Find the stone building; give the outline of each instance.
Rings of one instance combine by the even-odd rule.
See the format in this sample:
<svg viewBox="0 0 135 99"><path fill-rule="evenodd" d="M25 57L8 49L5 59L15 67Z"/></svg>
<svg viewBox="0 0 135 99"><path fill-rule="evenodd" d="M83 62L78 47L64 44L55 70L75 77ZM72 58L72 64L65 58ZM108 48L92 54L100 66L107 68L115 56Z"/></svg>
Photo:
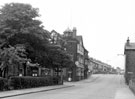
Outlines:
<svg viewBox="0 0 135 99"><path fill-rule="evenodd" d="M84 77L85 79L88 78L90 70L88 69L90 69L89 66L89 58L88 53L89 53L85 48L84 50Z"/></svg>
<svg viewBox="0 0 135 99"><path fill-rule="evenodd" d="M135 77L135 43L131 43L128 37L127 43L126 41L124 52L125 58L125 80L128 85L130 78L131 80L134 75Z"/></svg>
<svg viewBox="0 0 135 99"><path fill-rule="evenodd" d="M77 33L77 32L76 28L73 28L73 30L70 30L69 28L65 30L64 33L63 37L66 41L67 45L66 48L68 53L70 53L73 57L74 66L73 67L71 71L69 72L71 77L72 81L76 81L79 80L84 79L84 75L86 74L85 71L86 70L85 67L87 67L83 64L85 64L85 59L88 57L85 57L89 55L88 54L88 52L84 47L83 40L82 36L78 36ZM86 51L86 53L84 52ZM87 54L86 56L85 54L86 54Z"/></svg>
<svg viewBox="0 0 135 99"><path fill-rule="evenodd" d="M64 32L65 33L61 34L57 32L54 30L51 31L52 38L55 40L52 42L58 45L62 47L60 48L64 48L62 49L68 52L68 53L71 57L74 64L73 64L72 68L64 68L63 71L63 75L65 80L70 80L75 81L80 80L86 78L87 78L88 70L88 52L85 48L83 44L83 40L82 36L78 35L80 36L77 35L77 30L78 29L74 28L71 30L72 29L67 28Z"/></svg>

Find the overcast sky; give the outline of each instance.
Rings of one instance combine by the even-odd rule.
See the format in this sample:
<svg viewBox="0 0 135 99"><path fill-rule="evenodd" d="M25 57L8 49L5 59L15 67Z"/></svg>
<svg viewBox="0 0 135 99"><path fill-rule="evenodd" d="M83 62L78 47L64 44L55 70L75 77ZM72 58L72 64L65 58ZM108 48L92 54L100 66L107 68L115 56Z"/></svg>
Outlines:
<svg viewBox="0 0 135 99"><path fill-rule="evenodd" d="M70 28L76 27L77 29L77 35L82 35L85 48L89 51L89 56L107 63L110 64L115 67L119 66L120 67L124 68L124 57L121 55L117 55L119 54L123 54L124 52L124 45L127 39L127 37L130 37L130 41L135 43L135 0L0 0L0 5L2 5L5 3L15 2L28 3L32 5L34 7L39 8L39 12L41 16L40 19L47 30L51 31L53 29L62 34L65 29Z"/></svg>

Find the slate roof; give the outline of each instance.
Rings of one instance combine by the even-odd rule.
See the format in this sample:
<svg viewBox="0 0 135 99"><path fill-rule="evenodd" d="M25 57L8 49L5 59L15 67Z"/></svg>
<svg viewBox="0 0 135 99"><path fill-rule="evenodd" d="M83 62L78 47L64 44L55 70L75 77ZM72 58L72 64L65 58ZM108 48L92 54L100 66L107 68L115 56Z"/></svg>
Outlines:
<svg viewBox="0 0 135 99"><path fill-rule="evenodd" d="M126 42L125 49L132 49L130 50L135 49L135 43L131 43L127 44Z"/></svg>
<svg viewBox="0 0 135 99"><path fill-rule="evenodd" d="M80 36L76 36L76 38L79 42L82 41L82 44L84 48L83 42L83 40L82 36L78 35Z"/></svg>
<svg viewBox="0 0 135 99"><path fill-rule="evenodd" d="M86 51L88 52L89 51L85 49L87 48L84 47L83 38L81 35L77 35L79 36L76 36L76 38L78 41L78 42L82 41L82 46L83 46L85 50Z"/></svg>
<svg viewBox="0 0 135 99"><path fill-rule="evenodd" d="M76 38L79 42L80 41L82 40L82 36L76 36Z"/></svg>

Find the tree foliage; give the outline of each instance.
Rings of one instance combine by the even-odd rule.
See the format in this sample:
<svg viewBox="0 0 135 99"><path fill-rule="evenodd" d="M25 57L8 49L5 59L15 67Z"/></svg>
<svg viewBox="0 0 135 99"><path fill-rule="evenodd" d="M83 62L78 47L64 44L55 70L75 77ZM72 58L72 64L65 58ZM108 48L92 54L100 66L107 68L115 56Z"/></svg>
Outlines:
<svg viewBox="0 0 135 99"><path fill-rule="evenodd" d="M7 4L0 9L0 33L1 39L3 39L7 40L16 34L21 33L26 34L26 33L30 34L31 33L42 39L46 39L47 38L47 34L45 30L43 29L42 22L36 19L38 16L39 18L38 9L36 8L32 8L32 6L28 4L16 3L9 3L11 4Z"/></svg>
<svg viewBox="0 0 135 99"><path fill-rule="evenodd" d="M27 57L32 59L33 62L41 62L41 59L43 62L43 56L45 60L45 58L47 50L47 46L49 43L48 39L48 35L47 31L43 29L42 22L36 19L38 16L39 18L38 9L36 8L32 8L32 6L28 4L16 3L9 3L11 4L7 4L0 9L0 34L1 44L2 48L6 47L7 48L10 46L8 45L14 46L17 44L22 44L25 46L27 53L28 51Z"/></svg>
<svg viewBox="0 0 135 99"><path fill-rule="evenodd" d="M60 68L71 67L72 64L73 66L73 61L72 61L70 56L67 52L63 50L58 46L52 46L52 48L50 48L49 54L49 58L51 65L52 63L53 68L58 68L56 67Z"/></svg>
<svg viewBox="0 0 135 99"><path fill-rule="evenodd" d="M18 46L14 47L10 46L9 48L0 49L0 63L1 61L0 69L3 70L8 66L19 64L23 64L24 63L27 61L26 54L25 50L23 46Z"/></svg>
<svg viewBox="0 0 135 99"><path fill-rule="evenodd" d="M27 61L24 60L28 59L32 59L30 60L34 63L38 63L42 66L44 66L50 68L50 67L55 68L56 66L59 67L65 67L72 63L72 62L70 59L69 55L59 48L55 46L50 44L49 39L48 31L43 28L42 23L42 22L36 19L40 16L37 8L33 8L32 6L28 4L16 3L8 3L10 4L5 4L0 10L0 46L1 54L1 68L3 68L9 64L13 63L14 61L18 63L22 63ZM22 52L25 52L25 58L21 57L19 52L20 48L16 47L18 44L23 45Z"/></svg>

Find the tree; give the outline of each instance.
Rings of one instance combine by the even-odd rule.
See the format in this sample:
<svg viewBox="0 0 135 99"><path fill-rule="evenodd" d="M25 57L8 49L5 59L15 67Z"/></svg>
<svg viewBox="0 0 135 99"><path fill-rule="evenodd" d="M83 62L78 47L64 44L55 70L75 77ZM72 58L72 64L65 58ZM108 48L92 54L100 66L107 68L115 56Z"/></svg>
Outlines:
<svg viewBox="0 0 135 99"><path fill-rule="evenodd" d="M8 76L5 74L8 73L9 70L8 69L9 66L13 66L14 64L14 66L21 65L27 61L26 53L24 47L22 46L18 46L14 47L10 46L9 48L0 49L0 63L1 61L0 69L3 73L2 77L3 76L4 77Z"/></svg>
<svg viewBox="0 0 135 99"><path fill-rule="evenodd" d="M62 68L60 69L65 68L71 68L72 64L73 66L73 61L72 61L70 56L67 52L63 50L58 46L52 46L52 48L50 48L49 55L49 63L51 63L52 68L57 69Z"/></svg>
<svg viewBox="0 0 135 99"><path fill-rule="evenodd" d="M1 48L9 48L10 44L11 46L15 46L17 44L22 44L25 46L27 54L27 57L32 59L32 62L39 62L43 64L43 63L47 56L46 57L47 49L49 44L48 37L48 31L44 29L43 30L42 22L36 19L36 18L40 16L37 8L32 8L32 6L28 4L16 3L12 3L8 4L5 4L0 10L0 38Z"/></svg>
<svg viewBox="0 0 135 99"><path fill-rule="evenodd" d="M38 9L36 8L32 8L32 6L28 4L16 3L12 3L8 4L5 4L0 10L0 47L2 52L5 53L3 58L1 56L1 62L5 62L6 63L1 63L1 68L5 67L3 66L9 66L8 64L6 65L2 65L10 62L7 61L12 60L18 62L18 63L22 61L23 59L24 58L20 58L16 52L16 45L23 45L25 50L27 59L31 59L31 62L34 63L39 63L40 65L41 66L51 68L59 68L68 67L69 63L72 63L67 53L63 52L60 48L50 44L49 39L48 31L43 28L42 23L41 21L37 20L37 17L39 17ZM12 52L14 53L9 53ZM12 57L7 57L10 56Z"/></svg>
<svg viewBox="0 0 135 99"><path fill-rule="evenodd" d="M28 53L27 56L29 58L33 61L31 62L37 62L41 64L41 66L47 57L47 55L49 43L46 42L46 41L39 38L34 35L30 34L16 34L15 36L9 39L10 44L13 45L20 44L24 44L26 48L26 52ZM40 62L43 61L42 63Z"/></svg>
<svg viewBox="0 0 135 99"><path fill-rule="evenodd" d="M43 29L42 22L36 19L38 16L39 18L38 9L36 8L32 8L32 6L28 4L16 3L12 3L8 4L4 4L6 5L4 6L0 9L0 35L1 39L5 40L7 42L9 39L10 38L16 35L17 34L31 34L36 35L34 36L41 38L39 39L46 40L47 42L47 38L48 36L46 30ZM8 43L10 43L9 41Z"/></svg>

